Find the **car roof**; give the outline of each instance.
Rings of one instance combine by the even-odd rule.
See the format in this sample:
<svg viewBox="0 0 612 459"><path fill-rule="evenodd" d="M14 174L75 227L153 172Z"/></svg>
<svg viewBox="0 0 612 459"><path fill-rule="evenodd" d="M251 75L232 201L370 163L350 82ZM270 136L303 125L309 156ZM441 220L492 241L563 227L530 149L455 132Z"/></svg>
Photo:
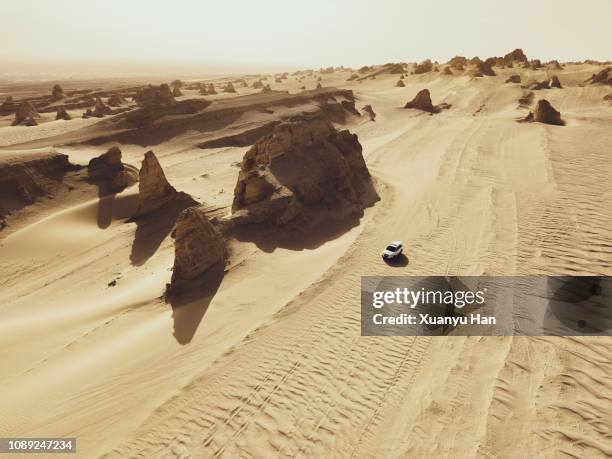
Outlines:
<svg viewBox="0 0 612 459"><path fill-rule="evenodd" d="M402 245L401 241L397 240L392 242L388 245L393 245L398 246Z"/></svg>

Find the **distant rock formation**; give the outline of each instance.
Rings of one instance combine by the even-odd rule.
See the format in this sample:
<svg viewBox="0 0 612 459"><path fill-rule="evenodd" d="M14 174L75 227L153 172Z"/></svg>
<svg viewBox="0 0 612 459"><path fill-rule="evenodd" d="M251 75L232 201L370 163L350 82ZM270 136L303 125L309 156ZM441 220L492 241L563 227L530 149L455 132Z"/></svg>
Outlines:
<svg viewBox="0 0 612 459"><path fill-rule="evenodd" d="M60 106L57 110L56 115L56 120L70 120L72 119L68 112L66 110L64 106Z"/></svg>
<svg viewBox="0 0 612 459"><path fill-rule="evenodd" d="M147 151L143 160L139 174L139 185L138 208L136 212L137 217L143 216L151 213L159 209L174 200L181 199L195 201L185 193L179 192L168 182L162 169L153 151Z"/></svg>
<svg viewBox="0 0 612 459"><path fill-rule="evenodd" d="M453 74L451 70L450 66L445 66L442 73L445 75L451 75Z"/></svg>
<svg viewBox="0 0 612 459"><path fill-rule="evenodd" d="M562 86L559 79L556 75L553 75L549 81L549 87L554 88L552 87L561 89L562 87Z"/></svg>
<svg viewBox="0 0 612 459"><path fill-rule="evenodd" d="M401 78L400 80L398 80L395 86L398 87L405 87L405 84Z"/></svg>
<svg viewBox="0 0 612 459"><path fill-rule="evenodd" d="M448 65L453 69L457 71L463 71L466 65L467 66L468 65L468 61L466 57L462 56L455 56L448 61Z"/></svg>
<svg viewBox="0 0 612 459"><path fill-rule="evenodd" d="M3 116L8 115L16 111L18 107L18 105L14 100L12 96L7 96L7 97L4 102L0 105L0 116Z"/></svg>
<svg viewBox="0 0 612 459"><path fill-rule="evenodd" d="M232 82L228 82L223 88L223 92L228 93L236 93L236 90Z"/></svg>
<svg viewBox="0 0 612 459"><path fill-rule="evenodd" d="M520 106L525 107L526 107L530 106L533 102L533 101L535 94L531 91L525 93L520 97L518 101Z"/></svg>
<svg viewBox="0 0 612 459"><path fill-rule="evenodd" d="M421 74L431 72L433 69L433 65L430 59L427 59L422 62L416 65L414 72L416 74Z"/></svg>
<svg viewBox="0 0 612 459"><path fill-rule="evenodd" d="M602 70L596 74L593 74L590 78L586 80L587 83L594 84L612 85L612 67L607 67Z"/></svg>
<svg viewBox="0 0 612 459"><path fill-rule="evenodd" d="M563 68L563 67L557 60L553 60L549 62L546 65L553 68L557 70L562 70Z"/></svg>
<svg viewBox="0 0 612 459"><path fill-rule="evenodd" d="M211 83L208 85L207 92L209 95L216 95L217 93L217 92L213 83Z"/></svg>
<svg viewBox="0 0 612 459"><path fill-rule="evenodd" d="M317 84L317 85L315 89L322 89L322 86L320 82L318 83Z"/></svg>
<svg viewBox="0 0 612 459"><path fill-rule="evenodd" d="M415 97L410 101L405 104L404 108L416 109L431 113L439 113L443 109L447 109L451 107L450 104L443 103L436 106L433 105L431 99L430 92L428 89L424 89L419 91Z"/></svg>
<svg viewBox="0 0 612 459"><path fill-rule="evenodd" d="M39 117L39 113L29 101L23 101L17 108L15 114L15 118L13 122L12 121L12 126L22 125L27 126L34 126L38 124L35 119Z"/></svg>
<svg viewBox="0 0 612 459"><path fill-rule="evenodd" d="M263 93L267 93L272 92L272 90L269 84L265 84L263 87L261 92Z"/></svg>
<svg viewBox="0 0 612 459"><path fill-rule="evenodd" d="M183 210L176 221L175 228L172 234L175 246L175 258L170 287L171 292L176 292L205 273L215 265L223 266L225 261L225 246L223 238L211 223L202 208L193 206Z"/></svg>
<svg viewBox="0 0 612 459"><path fill-rule="evenodd" d="M172 96L175 97L179 97L183 95L183 94L179 86L174 86L172 90Z"/></svg>
<svg viewBox="0 0 612 459"><path fill-rule="evenodd" d="M93 112L92 111L92 116L97 117L102 117L105 115L111 114L112 110L104 103L100 97L96 97L96 100Z"/></svg>
<svg viewBox="0 0 612 459"><path fill-rule="evenodd" d="M132 166L122 163L122 151L116 146L110 148L107 152L97 157L90 160L88 166L88 175L91 181L98 184L106 192L115 193L120 192L138 181L139 174L138 169Z"/></svg>
<svg viewBox="0 0 612 459"><path fill-rule="evenodd" d="M506 66L507 65L511 65L516 62L516 63L527 62L528 60L527 56L524 53L522 49L518 48L511 52L505 55L504 54L503 60Z"/></svg>
<svg viewBox="0 0 612 459"><path fill-rule="evenodd" d="M478 58L474 58L474 65L477 66L473 76L495 76L496 74L492 67L492 62L488 58L487 61L483 61Z"/></svg>
<svg viewBox="0 0 612 459"><path fill-rule="evenodd" d="M535 70L543 67L542 63L541 63L540 59L535 59L530 62L530 67Z"/></svg>
<svg viewBox="0 0 612 459"><path fill-rule="evenodd" d="M369 115L371 121L374 121L376 117L376 114L370 104L363 106L362 110Z"/></svg>
<svg viewBox="0 0 612 459"><path fill-rule="evenodd" d="M302 115L276 126L271 134L262 138L245 154L234 193L231 221L235 224L259 224L284 225L297 222L301 226L312 222L316 212L325 212L328 218L340 218L358 213L378 199L362 154L362 148L356 136L347 130L339 131L324 117Z"/></svg>
<svg viewBox="0 0 612 459"><path fill-rule="evenodd" d="M57 101L65 97L65 95L62 87L58 84L55 84L52 89L51 100L53 101Z"/></svg>
<svg viewBox="0 0 612 459"><path fill-rule="evenodd" d="M506 80L505 83L521 83L521 79L520 75L516 74L512 74L514 75L510 75Z"/></svg>
<svg viewBox="0 0 612 459"><path fill-rule="evenodd" d="M542 99L537 102L536 107L534 111L529 113L525 119L525 121L532 122L537 122L554 125L558 125L562 126L565 124L561 117L560 112L555 109L546 99Z"/></svg>
<svg viewBox="0 0 612 459"><path fill-rule="evenodd" d="M121 105L125 103L127 101L119 94L115 93L110 96L107 101L107 105L112 107L116 107Z"/></svg>
<svg viewBox="0 0 612 459"><path fill-rule="evenodd" d="M351 81L355 80L359 78L359 75L357 73L353 73L346 81Z"/></svg>
<svg viewBox="0 0 612 459"><path fill-rule="evenodd" d="M138 105L142 107L162 107L172 105L176 102L168 85L164 83L158 87L150 86L139 89L136 93L135 100Z"/></svg>

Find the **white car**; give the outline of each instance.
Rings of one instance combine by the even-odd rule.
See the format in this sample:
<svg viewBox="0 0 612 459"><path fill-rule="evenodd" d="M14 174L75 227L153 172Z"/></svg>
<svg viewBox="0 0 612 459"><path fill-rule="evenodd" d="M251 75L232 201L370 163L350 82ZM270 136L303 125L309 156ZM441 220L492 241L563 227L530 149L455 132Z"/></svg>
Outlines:
<svg viewBox="0 0 612 459"><path fill-rule="evenodd" d="M388 245L382 253L382 257L389 260L393 259L401 255L403 251L403 246L401 241L393 241Z"/></svg>

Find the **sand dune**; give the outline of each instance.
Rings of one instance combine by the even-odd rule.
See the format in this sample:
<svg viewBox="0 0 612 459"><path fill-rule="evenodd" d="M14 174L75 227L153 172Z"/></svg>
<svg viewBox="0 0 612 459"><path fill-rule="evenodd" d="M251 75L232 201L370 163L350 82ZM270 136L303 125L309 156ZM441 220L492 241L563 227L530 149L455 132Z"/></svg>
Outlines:
<svg viewBox="0 0 612 459"><path fill-rule="evenodd" d="M353 225L307 242L231 238L228 242L229 258L223 274L214 280L206 296L174 304L162 299L173 265L172 225L132 221L137 205L137 185L116 194L98 196L96 187L76 178L61 199L41 199L11 214L0 238L0 378L4 399L0 422L0 436L75 436L84 457L604 457L612 455L610 435L612 343L608 338L410 337L382 338L360 336L360 275L415 275L612 274L612 215L609 211L612 132L612 111L604 98L610 86L582 84L602 67L594 64L567 64L554 71L564 87L534 91L560 111L566 126L515 122L535 107L520 107L521 85L551 78L548 68L495 68L496 76L472 77L472 69L408 74L398 88L396 67L373 68L351 80L352 69L268 81L279 92L263 93L251 87L260 77L247 78L248 88L234 82L238 94L221 92L225 80L216 82L219 94L207 97L183 84L177 106L186 112L163 112L151 128L129 125L130 112L100 119L43 122L34 127L8 126L2 117L0 159L20 149L52 146L80 166L119 143L125 163L138 167L151 144L170 184L202 203L211 216L229 214L242 158L259 133L300 112L321 110L316 97L327 94L341 102L352 89L359 107L370 104L377 117L348 115L334 121L358 134L364 157L381 199ZM407 246L407 263L394 266L380 261L379 251L391 240L401 238ZM435 102L452 106L435 114L402 107L425 88ZM323 89L299 93L302 85L314 88L320 76ZM520 75L521 84L504 83L512 73ZM185 103L190 98L212 102Z"/></svg>

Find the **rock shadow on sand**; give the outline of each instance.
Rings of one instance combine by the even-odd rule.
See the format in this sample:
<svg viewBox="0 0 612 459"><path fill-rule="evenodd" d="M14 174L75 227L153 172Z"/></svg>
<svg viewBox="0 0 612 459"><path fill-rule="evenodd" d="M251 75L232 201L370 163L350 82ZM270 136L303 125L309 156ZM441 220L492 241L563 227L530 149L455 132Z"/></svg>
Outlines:
<svg viewBox="0 0 612 459"><path fill-rule="evenodd" d="M152 213L142 217L134 217L132 220L137 226L130 256L130 261L133 266L141 266L149 260L156 252L164 240L171 232L180 213L188 207L192 206L194 201L191 198L187 199L183 199L179 196Z"/></svg>
<svg viewBox="0 0 612 459"><path fill-rule="evenodd" d="M101 187L99 190L99 198L97 210L97 224L100 229L105 229L109 227L113 220L123 220L132 217L137 208L138 202L138 195L134 194L130 195L122 196L115 193L110 193L104 192Z"/></svg>
<svg viewBox="0 0 612 459"><path fill-rule="evenodd" d="M224 263L218 263L201 276L179 291L174 291L166 293L166 301L172 306L172 315L174 327L173 335L179 344L184 345L190 343L198 328L203 318L223 279L224 273Z"/></svg>
<svg viewBox="0 0 612 459"><path fill-rule="evenodd" d="M242 242L252 242L261 250L267 253L271 253L278 248L282 248L295 251L308 250L313 250L332 240L336 239L360 224L360 214L341 219L331 219L321 223L308 225L302 228L294 228L287 229L270 226L246 225L238 227L228 232L228 235Z"/></svg>

